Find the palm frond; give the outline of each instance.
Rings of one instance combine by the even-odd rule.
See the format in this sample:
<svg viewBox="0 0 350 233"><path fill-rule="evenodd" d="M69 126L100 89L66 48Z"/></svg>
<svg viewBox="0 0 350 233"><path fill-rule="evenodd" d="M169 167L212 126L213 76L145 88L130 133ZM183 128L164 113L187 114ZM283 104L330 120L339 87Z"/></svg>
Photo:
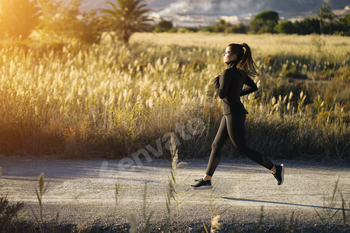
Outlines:
<svg viewBox="0 0 350 233"><path fill-rule="evenodd" d="M126 43L128 42L129 38L134 32L141 31L145 30L147 26L147 22L153 21L146 16L146 15L150 10L146 8L147 6L144 0L116 0L116 4L109 1L105 2L113 9L99 9L103 14L105 19L104 22L107 31L108 30L113 31L117 30L119 39L122 39Z"/></svg>

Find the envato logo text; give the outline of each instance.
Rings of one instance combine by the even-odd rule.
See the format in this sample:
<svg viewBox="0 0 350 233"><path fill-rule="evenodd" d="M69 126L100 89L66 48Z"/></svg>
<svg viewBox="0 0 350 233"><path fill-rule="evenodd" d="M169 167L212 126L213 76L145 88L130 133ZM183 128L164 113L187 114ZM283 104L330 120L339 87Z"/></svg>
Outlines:
<svg viewBox="0 0 350 233"><path fill-rule="evenodd" d="M179 138L176 133L184 140L190 140L193 136L201 134L205 129L203 121L199 118L193 118L188 122L186 126L184 124L176 123L174 132L169 132L163 135L164 136L155 140L156 149L149 144L143 148L132 154L131 153L131 157L121 159L118 164L118 168L119 172L131 172L135 171L136 167L141 168L143 164L140 158L141 154L149 164L152 160L150 153L157 157L157 158L163 155L163 147L162 142L165 143L164 146L167 150L173 150L181 144ZM106 177L107 173L108 163L109 162L105 161L102 163L99 178Z"/></svg>

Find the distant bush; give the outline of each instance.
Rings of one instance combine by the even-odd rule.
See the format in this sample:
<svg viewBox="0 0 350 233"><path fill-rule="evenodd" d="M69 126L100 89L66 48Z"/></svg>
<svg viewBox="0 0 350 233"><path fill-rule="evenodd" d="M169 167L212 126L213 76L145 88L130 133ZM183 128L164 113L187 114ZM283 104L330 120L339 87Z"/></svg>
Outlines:
<svg viewBox="0 0 350 233"><path fill-rule="evenodd" d="M173 27L173 25L171 21L163 20L161 20L161 21L157 23L155 27L154 32L165 32L170 31Z"/></svg>
<svg viewBox="0 0 350 233"><path fill-rule="evenodd" d="M344 33L344 35L348 35L349 37L350 33L350 14L348 14L343 17L339 19L339 24L343 27Z"/></svg>
<svg viewBox="0 0 350 233"><path fill-rule="evenodd" d="M292 34L297 32L295 27L291 21L287 20L285 21L283 21L277 24L274 28L274 30L278 33Z"/></svg>
<svg viewBox="0 0 350 233"><path fill-rule="evenodd" d="M176 28L172 28L167 32L174 33L178 32L178 29Z"/></svg>
<svg viewBox="0 0 350 233"><path fill-rule="evenodd" d="M43 10L43 14L38 27L38 31L42 39L45 40L58 41L74 39L80 42L88 44L97 44L100 42L102 33L101 20L100 18L96 16L96 11L90 10L92 11L80 13L79 9L81 1L76 1L74 0L69 2L63 6L62 2L58 2L51 0L39 0Z"/></svg>
<svg viewBox="0 0 350 233"><path fill-rule="evenodd" d="M306 18L301 21L297 21L294 23L293 24L295 28L297 33L303 35L315 33L320 33L320 23L318 19L314 18Z"/></svg>
<svg viewBox="0 0 350 233"><path fill-rule="evenodd" d="M278 23L279 19L279 15L277 12L269 10L265 10L267 11L263 11L256 15L255 16L250 22L250 30L256 33L262 34L263 33L275 33L274 28Z"/></svg>

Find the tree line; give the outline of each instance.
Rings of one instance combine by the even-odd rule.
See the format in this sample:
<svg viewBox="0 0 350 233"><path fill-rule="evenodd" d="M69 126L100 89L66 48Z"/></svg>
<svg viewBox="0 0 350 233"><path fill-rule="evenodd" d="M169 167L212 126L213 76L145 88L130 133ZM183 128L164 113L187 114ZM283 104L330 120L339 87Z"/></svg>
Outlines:
<svg viewBox="0 0 350 233"><path fill-rule="evenodd" d="M187 28L181 30L183 31L202 31L216 33L247 33L254 34L273 33L296 34L302 35L313 34L330 34L345 35L349 36L350 24L350 14L345 15L344 17L338 18L336 16L332 11L329 6L323 6L318 9L316 18L305 18L300 21L291 22L290 20L281 21L278 13L270 10L262 11L253 18L248 25L241 23L234 25L231 24L222 19L218 23L201 28ZM155 32L162 32L166 31L171 32L177 31L172 26L171 22L163 20L157 24L155 28Z"/></svg>
<svg viewBox="0 0 350 233"><path fill-rule="evenodd" d="M203 31L216 33L275 33L298 34L302 35L315 33L322 34L337 34L349 36L350 24L350 13L341 18L337 18L328 6L322 6L317 13L317 18L306 18L301 21L290 22L289 20L281 21L277 12L268 10L257 14L251 21L249 25L245 25L241 23L233 25L221 20L217 23L203 28L187 28L179 30L173 27L172 21L161 20L157 23L151 23L153 20L148 17L149 10L144 0L115 0L115 2L105 1L111 7L108 9L94 9L87 12L81 12L79 10L82 0L70 0L67 4L63 4L62 1L48 0L2 0L0 3L0 39L10 38L24 40L28 38L35 29L43 40L47 38L61 40L65 38L74 39L80 42L90 44L99 43L103 33L109 34L113 41L118 40L128 43L130 36L135 32L142 31L165 32L170 32Z"/></svg>
<svg viewBox="0 0 350 233"><path fill-rule="evenodd" d="M345 15L344 17L338 18L332 11L329 6L323 6L318 9L316 18L304 18L304 20L292 22L288 20L281 21L278 13L274 11L268 10L261 12L254 17L247 26L243 24L231 25L222 20L218 23L212 26L205 27L203 30L213 32L238 33L255 33L259 34L266 33L274 33L297 34L304 35L316 33L317 34L330 34L349 35L350 25L350 14Z"/></svg>

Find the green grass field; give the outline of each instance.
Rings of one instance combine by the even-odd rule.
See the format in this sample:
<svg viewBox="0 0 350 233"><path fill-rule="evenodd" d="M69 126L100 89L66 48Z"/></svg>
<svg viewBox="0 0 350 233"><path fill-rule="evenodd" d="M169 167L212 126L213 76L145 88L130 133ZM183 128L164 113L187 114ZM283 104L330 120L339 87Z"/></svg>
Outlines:
<svg viewBox="0 0 350 233"><path fill-rule="evenodd" d="M246 42L252 49L253 56L263 75L255 78L260 91L242 99L249 113L247 119L247 139L250 146L274 158L292 159L305 158L350 160L350 68L350 38L341 36L251 35L206 34L202 33L170 34L135 33L128 45L112 44L106 37L101 44L88 47L73 43L58 43L48 42L44 45L37 42L3 42L0 46L0 64L1 68L0 95L0 153L8 155L52 155L64 158L89 158L93 157L116 158L128 156L149 144L154 145L155 140L175 130L176 123L183 124L194 118L200 118L205 124L205 131L190 140L182 141L179 150L179 158L207 156L222 114L221 100L215 96L212 80L225 69L221 56L227 44ZM228 142L222 154L227 155L236 154Z"/></svg>

